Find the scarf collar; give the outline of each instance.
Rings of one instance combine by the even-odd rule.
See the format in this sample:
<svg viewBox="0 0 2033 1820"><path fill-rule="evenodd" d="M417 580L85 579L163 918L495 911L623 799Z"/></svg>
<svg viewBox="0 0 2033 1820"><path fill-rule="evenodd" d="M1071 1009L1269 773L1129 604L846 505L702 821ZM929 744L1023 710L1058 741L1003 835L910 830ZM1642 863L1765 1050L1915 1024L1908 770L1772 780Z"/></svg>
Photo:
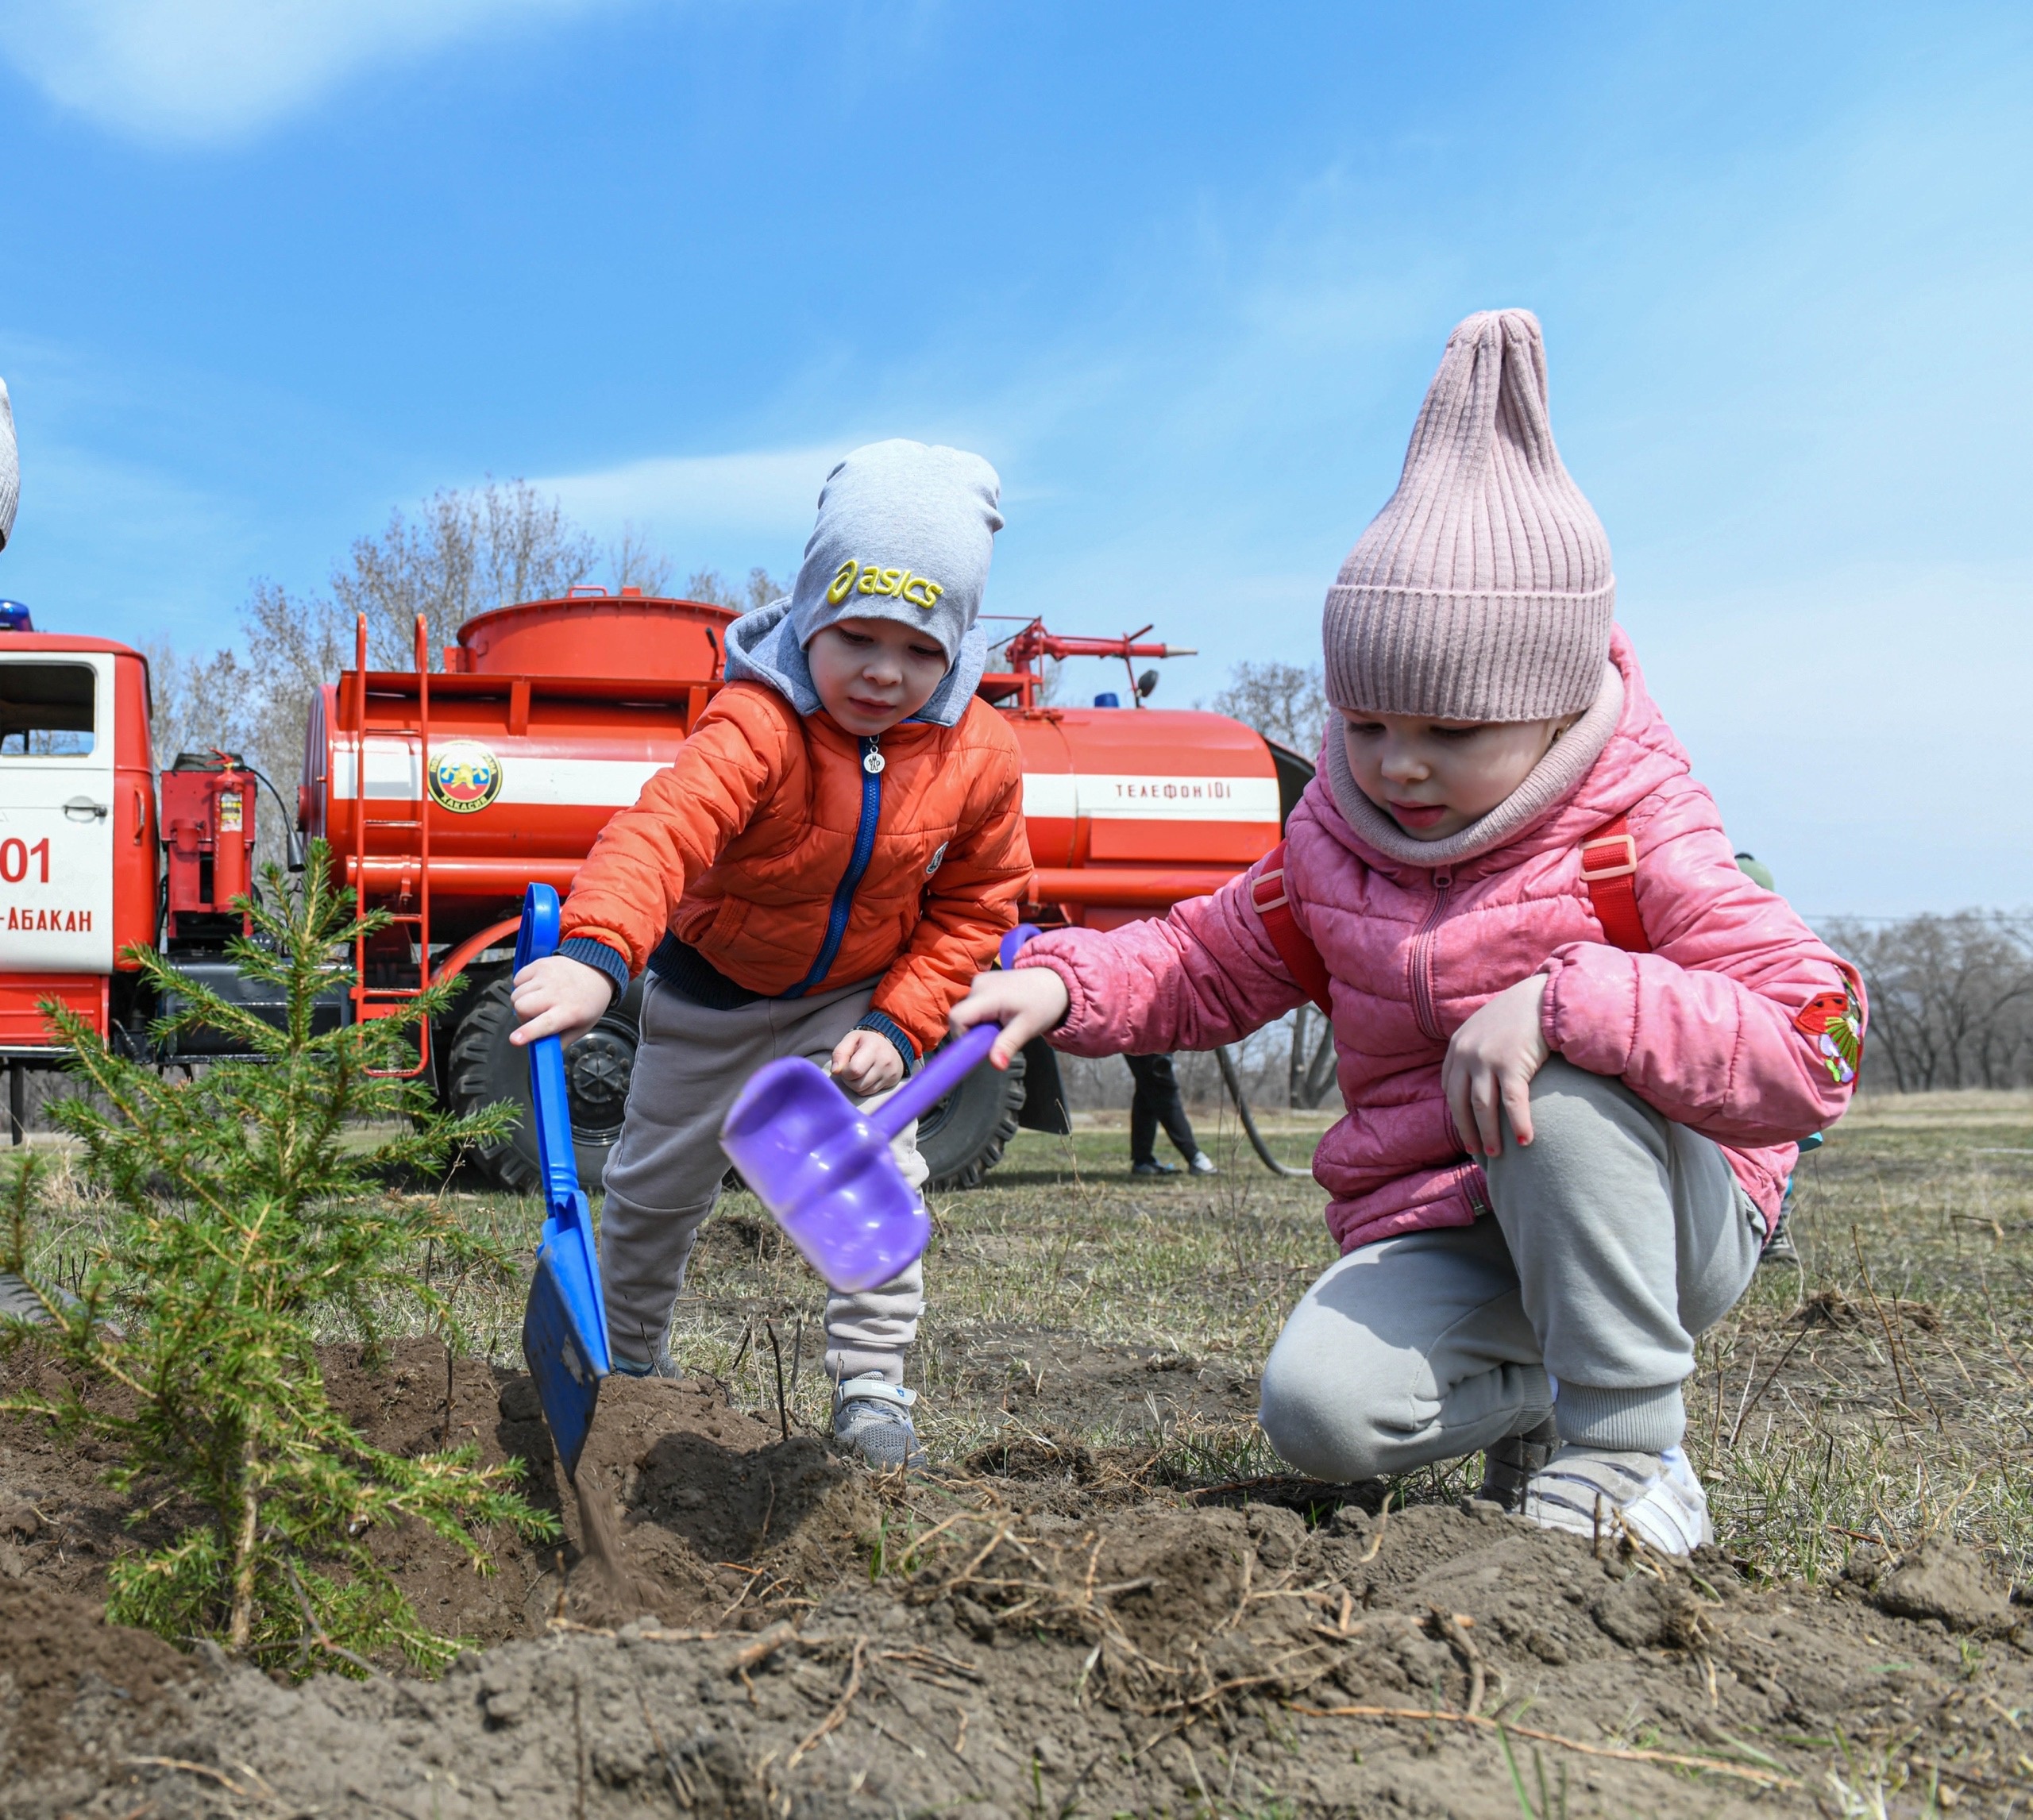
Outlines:
<svg viewBox="0 0 2033 1820"><path fill-rule="evenodd" d="M1424 842L1407 833L1364 794L1353 777L1337 715L1331 715L1325 743L1325 775L1333 803L1350 829L1363 843L1394 863L1429 870L1456 866L1491 851L1519 835L1575 792L1609 742L1622 715L1626 694L1622 676L1614 662L1605 664L1603 683L1591 707L1552 746L1513 794L1475 821L1443 839Z"/></svg>
<svg viewBox="0 0 2033 1820"><path fill-rule="evenodd" d="M812 678L808 657L792 623L788 596L742 615L727 627L725 676L727 681L754 681L773 687L802 716L816 714L823 707ZM984 630L978 622L965 631L957 657L927 703L910 719L939 727L953 727L965 714L987 664L987 644Z"/></svg>

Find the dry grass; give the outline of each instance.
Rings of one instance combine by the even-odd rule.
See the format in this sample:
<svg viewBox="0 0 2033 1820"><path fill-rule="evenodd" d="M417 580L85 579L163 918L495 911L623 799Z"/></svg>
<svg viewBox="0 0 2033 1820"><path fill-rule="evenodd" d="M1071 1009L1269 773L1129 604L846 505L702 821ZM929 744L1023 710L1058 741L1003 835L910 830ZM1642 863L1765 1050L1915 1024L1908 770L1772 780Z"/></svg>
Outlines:
<svg viewBox="0 0 2033 1820"><path fill-rule="evenodd" d="M1738 1309L1703 1341L1696 1382L1689 1386L1690 1445L1710 1486L1725 1544L1774 1575L1819 1579L1833 1570L1861 1537L1905 1547L1928 1533L1951 1533L1998 1551L2019 1577L2033 1560L2033 1489L2028 1476L2033 1375L2033 1095L1968 1093L1865 1100L1799 1173L1792 1229L1802 1257L1799 1270L1767 1265Z"/></svg>
<svg viewBox="0 0 2033 1820"><path fill-rule="evenodd" d="M2020 1577L2033 1560L2033 1095L1963 1093L1864 1101L1801 1172L1793 1224L1801 1267L1766 1267L1740 1306L1701 1343L1698 1375L1689 1386L1690 1447L1711 1490L1722 1543L1745 1564L1777 1579L1825 1577L1865 1537L1903 1547L1928 1532L1950 1532L1996 1551ZM1069 1140L1023 1136L983 1190L937 1197L937 1232L926 1269L932 1296L913 1367L926 1436L938 1453L958 1458L1012 1427L1006 1386L1085 1343L1257 1368L1302 1289L1333 1258L1315 1185L1265 1173L1227 1120L1208 1115L1202 1134L1225 1170L1213 1181L1132 1179L1117 1120L1089 1118ZM792 1421L823 1427L827 1391L818 1361L824 1291L748 1196L737 1195L708 1228L672 1336L681 1365L727 1380L739 1402L775 1418L779 1357ZM1119 1406L1056 1422L1055 1442L1155 1448L1167 1475L1205 1483L1279 1468L1246 1414L1171 1418L1153 1405L1150 1420L1126 1424ZM60 1276L72 1273L104 1212L60 1157L37 1255ZM475 1288L463 1301L475 1347L505 1363L519 1350L519 1296ZM514 1197L455 1191L469 1219L520 1250L534 1241L537 1210ZM1267 1121L1278 1153L1302 1164L1325 1118L1302 1115ZM1423 1472L1401 1490L1414 1501L1460 1496L1467 1470ZM985 1384L978 1356L992 1338L1009 1367Z"/></svg>

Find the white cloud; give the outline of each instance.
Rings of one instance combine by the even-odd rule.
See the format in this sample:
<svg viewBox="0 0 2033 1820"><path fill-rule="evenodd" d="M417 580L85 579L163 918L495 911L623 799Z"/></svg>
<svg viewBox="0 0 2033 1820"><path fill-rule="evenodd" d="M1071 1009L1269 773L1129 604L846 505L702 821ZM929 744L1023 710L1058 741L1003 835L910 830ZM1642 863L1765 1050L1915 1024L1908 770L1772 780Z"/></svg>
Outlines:
<svg viewBox="0 0 2033 1820"><path fill-rule="evenodd" d="M158 141L206 141L240 137L263 128L372 64L423 55L487 27L581 12L606 0L0 0L0 52L56 101L112 130Z"/></svg>

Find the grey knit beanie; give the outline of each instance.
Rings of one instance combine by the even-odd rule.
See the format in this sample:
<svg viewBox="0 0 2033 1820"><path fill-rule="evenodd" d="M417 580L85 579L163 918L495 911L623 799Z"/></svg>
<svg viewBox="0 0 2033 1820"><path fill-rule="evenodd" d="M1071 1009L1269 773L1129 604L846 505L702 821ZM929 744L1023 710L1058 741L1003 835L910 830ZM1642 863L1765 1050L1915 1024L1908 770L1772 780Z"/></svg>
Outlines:
<svg viewBox="0 0 2033 1820"><path fill-rule="evenodd" d="M12 534L18 497L18 460L10 399L4 380L0 380L0 549L4 549Z"/></svg>
<svg viewBox="0 0 2033 1820"><path fill-rule="evenodd" d="M1323 631L1327 692L1337 708L1467 722L1550 719L1587 709L1603 686L1615 590L1607 538L1595 512L1561 464L1549 423L1543 333L1530 311L1477 312L1455 328L1419 415L1396 492L1360 538L1327 596Z"/></svg>
<svg viewBox="0 0 2033 1820"><path fill-rule="evenodd" d="M898 438L859 448L831 471L820 496L818 516L792 595L746 614L727 628L725 676L729 681L753 681L775 688L804 715L818 712L820 707L804 648L825 626L852 617L885 617L923 629L938 640L949 658L947 674L913 719L940 726L955 726L966 714L988 661L985 630L978 621L995 532L1001 528L998 476L986 460L966 452Z"/></svg>
<svg viewBox="0 0 2033 1820"><path fill-rule="evenodd" d="M801 646L837 620L858 617L889 618L923 630L938 640L951 664L978 616L989 567L993 537L1005 522L998 510L1000 477L982 457L954 449L896 438L857 449L831 472L819 497L818 515L791 597L790 618Z"/></svg>

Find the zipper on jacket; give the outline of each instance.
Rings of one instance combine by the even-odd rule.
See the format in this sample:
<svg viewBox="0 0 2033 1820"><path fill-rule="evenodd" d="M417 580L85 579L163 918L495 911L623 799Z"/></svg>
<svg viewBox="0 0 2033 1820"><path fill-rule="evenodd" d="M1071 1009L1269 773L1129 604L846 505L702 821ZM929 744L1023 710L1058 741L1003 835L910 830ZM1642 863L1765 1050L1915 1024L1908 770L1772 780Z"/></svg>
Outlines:
<svg viewBox="0 0 2033 1820"><path fill-rule="evenodd" d="M1434 902L1415 935L1411 957L1411 983L1415 1016L1420 1030L1430 1039L1437 1040L1442 1036L1434 1001L1432 966L1437 926L1445 912L1452 884L1452 872L1437 870L1433 873Z"/></svg>
<svg viewBox="0 0 2033 1820"><path fill-rule="evenodd" d="M880 815L882 773L886 765L877 736L864 736L861 741L863 778L859 819L848 865L833 894L825 935L816 960L804 979L781 996L787 998L800 998L824 980L834 963L847 931L853 897L870 862Z"/></svg>

